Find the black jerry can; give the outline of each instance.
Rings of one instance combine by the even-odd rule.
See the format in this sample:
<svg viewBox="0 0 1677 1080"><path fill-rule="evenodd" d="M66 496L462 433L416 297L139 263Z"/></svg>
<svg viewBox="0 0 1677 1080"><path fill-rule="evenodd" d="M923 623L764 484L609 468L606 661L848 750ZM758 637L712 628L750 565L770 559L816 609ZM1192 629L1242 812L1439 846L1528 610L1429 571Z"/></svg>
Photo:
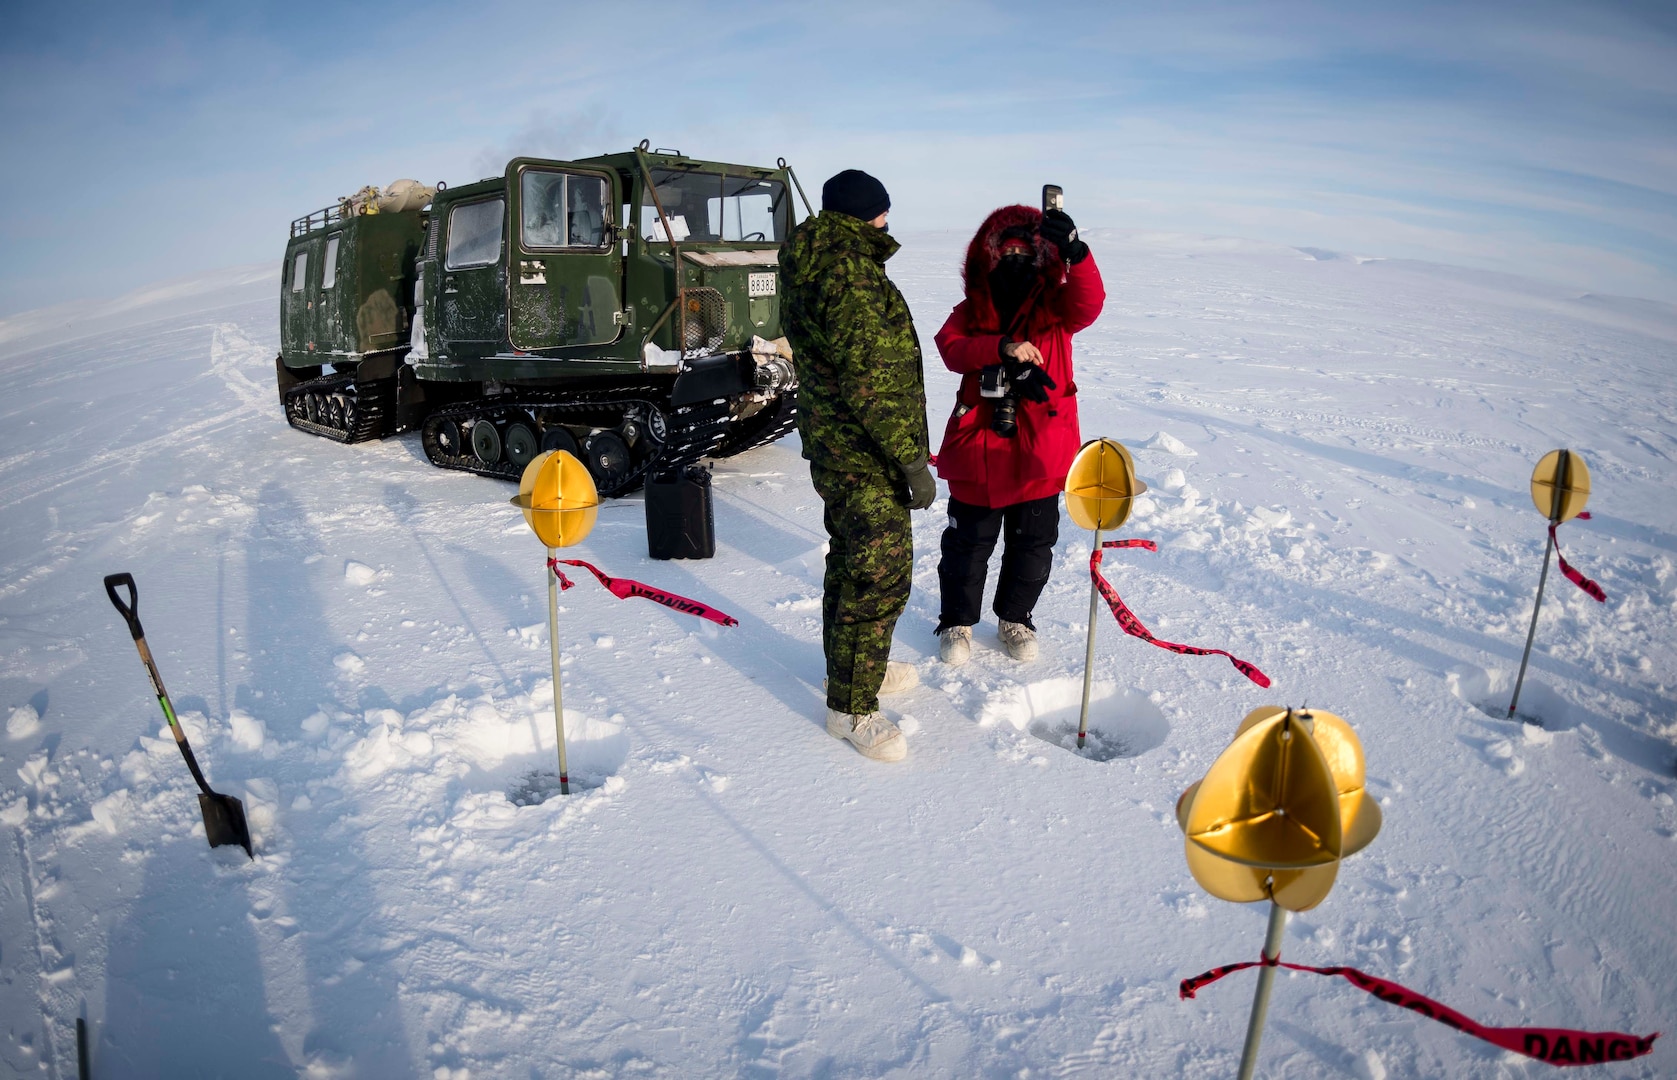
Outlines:
<svg viewBox="0 0 1677 1080"><path fill-rule="evenodd" d="M710 471L693 464L683 470L651 476L646 483L645 506L649 556L654 559L708 559L715 555L715 534Z"/></svg>

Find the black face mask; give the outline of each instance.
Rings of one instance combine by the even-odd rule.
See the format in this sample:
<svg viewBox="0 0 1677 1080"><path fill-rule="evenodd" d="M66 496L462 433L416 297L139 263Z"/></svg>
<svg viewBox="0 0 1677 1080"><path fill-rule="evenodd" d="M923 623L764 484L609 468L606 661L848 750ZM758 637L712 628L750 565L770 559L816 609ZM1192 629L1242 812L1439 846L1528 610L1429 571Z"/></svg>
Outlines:
<svg viewBox="0 0 1677 1080"><path fill-rule="evenodd" d="M1031 257L1023 255L1010 255L1001 259L989 275L989 282L993 296L1000 302L1007 301L1009 306L1015 306L1022 301L1036 274L1036 267Z"/></svg>
<svg viewBox="0 0 1677 1080"><path fill-rule="evenodd" d="M992 300L1004 330L1009 326L1028 293L1037 275L1037 269L1031 256L1021 254L1003 257L988 276Z"/></svg>

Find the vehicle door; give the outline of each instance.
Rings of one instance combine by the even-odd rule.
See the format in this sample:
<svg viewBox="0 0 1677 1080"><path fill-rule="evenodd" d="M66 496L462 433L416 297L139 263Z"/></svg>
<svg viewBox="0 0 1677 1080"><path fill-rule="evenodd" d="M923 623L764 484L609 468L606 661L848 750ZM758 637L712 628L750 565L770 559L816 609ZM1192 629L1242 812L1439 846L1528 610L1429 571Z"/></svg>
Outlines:
<svg viewBox="0 0 1677 1080"><path fill-rule="evenodd" d="M316 343L317 353L360 353L360 344L352 338L347 341L343 331L342 309L344 304L341 269L344 258L343 245L344 232L340 231L327 234L320 257L318 276L319 290L314 302L313 339Z"/></svg>
<svg viewBox="0 0 1677 1080"><path fill-rule="evenodd" d="M438 346L459 357L485 356L498 350L507 337L507 300L505 263L506 199L501 193L465 199L448 204L444 212L441 279L437 284ZM428 279L426 289L433 287Z"/></svg>
<svg viewBox="0 0 1677 1080"><path fill-rule="evenodd" d="M622 319L622 262L616 247L615 209L620 203L616 173L568 164L515 159L508 167L508 189L513 200L514 267L509 276L510 341L515 349L526 351L608 343L619 337Z"/></svg>
<svg viewBox="0 0 1677 1080"><path fill-rule="evenodd" d="M320 299L318 285L322 246L317 237L297 242L289 247L282 282L282 297L283 337L286 348L294 354L298 363L307 358L310 363L320 363L319 318L316 310Z"/></svg>

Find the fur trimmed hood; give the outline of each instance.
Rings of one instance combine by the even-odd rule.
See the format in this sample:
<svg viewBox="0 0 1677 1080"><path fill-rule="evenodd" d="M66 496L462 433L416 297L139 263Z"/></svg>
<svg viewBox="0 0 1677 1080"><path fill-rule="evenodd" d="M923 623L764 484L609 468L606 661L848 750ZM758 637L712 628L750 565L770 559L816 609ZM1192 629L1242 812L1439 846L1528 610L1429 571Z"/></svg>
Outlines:
<svg viewBox="0 0 1677 1080"><path fill-rule="evenodd" d="M996 209L983 222L969 244L963 271L965 294L969 307L969 331L995 333L1002 331L990 288L989 275L1000 261L1004 235L1010 231L1028 231L1036 252L1035 261L1042 285L1032 322L1038 324L1044 313L1053 310L1052 296L1062 286L1065 276L1065 265L1057 248L1039 235L1042 211L1029 205L1017 204Z"/></svg>

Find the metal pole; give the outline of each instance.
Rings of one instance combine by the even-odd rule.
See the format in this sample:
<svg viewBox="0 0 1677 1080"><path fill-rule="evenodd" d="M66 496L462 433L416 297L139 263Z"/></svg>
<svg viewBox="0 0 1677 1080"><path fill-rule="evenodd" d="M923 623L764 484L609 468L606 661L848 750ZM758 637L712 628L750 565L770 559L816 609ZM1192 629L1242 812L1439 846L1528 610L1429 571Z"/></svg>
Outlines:
<svg viewBox="0 0 1677 1080"><path fill-rule="evenodd" d="M1260 970L1238 1076L1239 1080L1251 1080L1254 1074L1273 981L1277 967L1265 965ZM1283 936L1288 914L1287 910L1272 902L1267 931L1262 955L1267 960L1279 960Z"/></svg>
<svg viewBox="0 0 1677 1080"><path fill-rule="evenodd" d="M558 764L561 795L568 795L568 772L562 703L560 650L557 633L558 595L557 575L549 564L547 568L548 604L550 639L550 648L553 677L553 702L558 754ZM549 562L557 558L557 548L547 548Z"/></svg>
<svg viewBox="0 0 1677 1080"><path fill-rule="evenodd" d="M1555 546L1554 526L1560 522L1570 481L1570 451L1563 449L1559 451L1554 480L1554 491L1549 519L1551 526L1545 547L1545 553L1539 586L1524 652L1508 714L1509 719L1513 718L1535 635L1551 552Z"/></svg>
<svg viewBox="0 0 1677 1080"><path fill-rule="evenodd" d="M1532 647L1537 626L1550 558L1554 545L1554 537L1551 531L1546 542L1543 565L1533 613L1514 691L1507 715L1510 720L1515 716L1516 707Z"/></svg>
<svg viewBox="0 0 1677 1080"><path fill-rule="evenodd" d="M1098 587L1091 572L1091 589L1084 674L1077 745L1078 750L1085 747L1095 648L1097 619L1100 597ZM1102 530L1097 527L1094 531L1094 553L1101 551Z"/></svg>

